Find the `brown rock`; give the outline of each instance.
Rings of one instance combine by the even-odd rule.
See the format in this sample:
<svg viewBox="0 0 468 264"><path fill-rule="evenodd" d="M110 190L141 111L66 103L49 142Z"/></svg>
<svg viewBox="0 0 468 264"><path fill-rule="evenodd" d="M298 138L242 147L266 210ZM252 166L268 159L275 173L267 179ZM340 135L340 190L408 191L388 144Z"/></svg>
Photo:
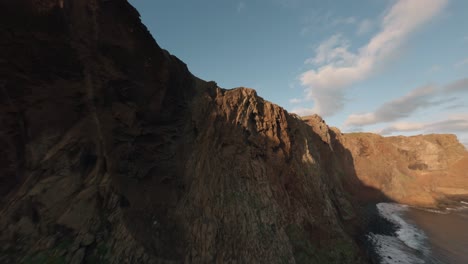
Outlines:
<svg viewBox="0 0 468 264"><path fill-rule="evenodd" d="M0 1L0 42L0 79L5 81L0 85L0 175L2 183L0 190L0 231L0 244L16 242L19 249L13 255L0 252L0 263L17 263L22 256L37 254L39 238L57 236L57 246L69 252L69 261L76 263L95 260L122 263L365 263L367 259L355 239L361 227L361 214L351 191L362 185L355 172L352 153L359 151L359 159L375 155L372 141L347 146L347 136L327 127L319 116L310 117L313 126L308 126L298 117L259 97L254 90L246 88L226 90L194 77L184 63L160 48L140 21L138 12L125 1L74 0L61 2L53 0L22 1ZM408 163L408 170L419 171L446 166L463 168L461 161L448 164ZM453 186L441 184L433 188L450 188L451 193L459 193ZM426 154L410 161L425 161L432 157ZM388 181L395 186L405 186L403 181Z"/></svg>
<svg viewBox="0 0 468 264"><path fill-rule="evenodd" d="M343 144L352 152L355 169L360 180L365 184L380 190L391 199L402 203L421 206L428 206L432 207L450 197L460 195L468 196L468 152L454 135L424 135L408 137L383 137L376 135L364 133L344 134Z"/></svg>
<svg viewBox="0 0 468 264"><path fill-rule="evenodd" d="M298 118L290 115L282 108L258 97L254 90L245 88L226 90L217 87L216 82L205 82L193 76L182 62L159 47L140 21L138 13L125 1L74 0L64 2L47 0L43 1L0 1L1 44L0 57L1 100L0 159L0 174L7 187L0 190L1 206L0 231L11 225L9 234L0 234L0 242L10 242L19 233L22 251L12 257L37 253L36 241L42 237L57 236L58 246L69 251L77 250L70 260L79 263L88 258L101 260L107 258L112 263L235 263L293 263L303 259L310 261L331 258L330 262L340 263L344 258L359 262L363 259L350 235L358 225L347 221L356 217L355 204L342 187L343 177L337 175L337 171L325 168L335 162L326 159L332 155L329 143ZM11 222L22 218L28 232L21 234ZM345 245L339 250L352 249L345 252L334 252L336 240ZM82 238L80 234L94 233L100 242L93 238ZM351 228L344 230L344 222Z"/></svg>
<svg viewBox="0 0 468 264"><path fill-rule="evenodd" d="M352 133L342 134L336 127L329 130L323 126L323 120L317 116L303 117L303 119L320 135L323 140L327 138L327 132L336 135L337 143L332 142L332 146L337 144L342 146L349 152L353 159L352 163L342 163L343 170L352 167L359 181L356 188L349 189L363 200L371 200L380 201L388 199L405 204L428 207L436 207L444 203L449 199L461 196L468 196L468 151L457 139L455 135L439 135L435 134L406 137L402 136L390 137L383 137L379 135L368 133ZM367 187L381 192L367 192ZM339 155L339 151L334 152Z"/></svg>

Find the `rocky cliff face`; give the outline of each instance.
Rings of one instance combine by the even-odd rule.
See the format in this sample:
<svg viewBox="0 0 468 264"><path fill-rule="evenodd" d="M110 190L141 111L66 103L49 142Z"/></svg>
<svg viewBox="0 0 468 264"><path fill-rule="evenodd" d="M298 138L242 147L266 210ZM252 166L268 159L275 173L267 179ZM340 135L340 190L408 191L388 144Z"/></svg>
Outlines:
<svg viewBox="0 0 468 264"><path fill-rule="evenodd" d="M386 196L395 201L412 205L433 207L445 202L449 199L458 196L468 196L468 152L463 145L459 143L455 135L430 135L406 137L401 136L395 137L382 137L378 135L366 133L352 133L343 135L341 143L353 154L354 166L357 176L364 184L382 191Z"/></svg>
<svg viewBox="0 0 468 264"><path fill-rule="evenodd" d="M0 263L322 263L360 263L366 261L355 240L360 215L355 203L346 190L348 183L339 167L329 142L299 118L257 96L254 90L243 88L225 90L192 76L183 63L160 48L140 22L138 13L125 1L76 0L72 1L41 0L1 1L0 6L0 119L0 176L1 182Z"/></svg>
<svg viewBox="0 0 468 264"><path fill-rule="evenodd" d="M384 197L376 188L381 188L390 196L394 195L378 183L390 175L378 176L376 183L371 181L374 174L364 174L365 154L356 155L361 143L328 127L319 116L309 117L308 124L278 106L264 100L251 89L241 88L226 90L194 77L180 60L160 48L140 21L138 13L125 0L22 0L14 1L0 0L0 211L0 263L318 263L364 263L368 261L357 242L362 220L358 204L353 193L366 193L370 197ZM405 159L411 160L410 172L452 168L452 163L432 163L429 149L423 160L420 150L407 149ZM444 192L460 184L436 182L433 189ZM403 139L395 139L394 144L407 145ZM467 163L462 160L457 163L462 168Z"/></svg>
<svg viewBox="0 0 468 264"><path fill-rule="evenodd" d="M329 128L318 115L302 117L324 141L330 142L331 146L340 146L348 152L352 159L343 159L343 154L335 150L334 154L340 157L341 168L348 173L354 172L358 180L350 190L355 196L364 201L376 201L389 200L416 206L431 207L442 206L455 198L468 196L468 152L454 135L431 134L431 135L384 137L376 134L366 133L348 133L342 134L337 128Z"/></svg>

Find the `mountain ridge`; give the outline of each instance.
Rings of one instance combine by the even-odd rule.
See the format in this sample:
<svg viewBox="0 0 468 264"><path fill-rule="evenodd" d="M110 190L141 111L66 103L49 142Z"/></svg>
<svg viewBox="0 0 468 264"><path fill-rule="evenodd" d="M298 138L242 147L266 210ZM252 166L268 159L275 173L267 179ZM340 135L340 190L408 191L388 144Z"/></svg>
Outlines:
<svg viewBox="0 0 468 264"><path fill-rule="evenodd" d="M366 166L356 166L352 143L336 129L330 129L318 115L306 122L282 108L259 97L254 89L242 88L227 90L193 76L182 61L160 48L140 20L138 12L125 0L102 1L2 0L0 6L4 13L0 18L0 78L5 81L1 87L0 172L2 187L0 194L0 262L5 263L184 263L370 263L360 240L365 233L365 216L361 207L362 202L390 199L375 186L364 186L358 170Z"/></svg>

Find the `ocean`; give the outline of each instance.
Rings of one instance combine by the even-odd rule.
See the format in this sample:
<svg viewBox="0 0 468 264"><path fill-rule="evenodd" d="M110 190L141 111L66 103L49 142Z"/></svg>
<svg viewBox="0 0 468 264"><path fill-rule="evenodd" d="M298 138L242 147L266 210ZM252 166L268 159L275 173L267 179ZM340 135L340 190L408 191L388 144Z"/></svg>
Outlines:
<svg viewBox="0 0 468 264"><path fill-rule="evenodd" d="M368 239L379 256L381 264L395 264L399 263L416 264L464 264L468 263L468 202L462 202L455 208L448 208L445 210L435 210L421 209L393 203L381 203L377 204L377 210L381 217L392 223L393 227L391 231L385 230L383 232L372 230L368 235Z"/></svg>

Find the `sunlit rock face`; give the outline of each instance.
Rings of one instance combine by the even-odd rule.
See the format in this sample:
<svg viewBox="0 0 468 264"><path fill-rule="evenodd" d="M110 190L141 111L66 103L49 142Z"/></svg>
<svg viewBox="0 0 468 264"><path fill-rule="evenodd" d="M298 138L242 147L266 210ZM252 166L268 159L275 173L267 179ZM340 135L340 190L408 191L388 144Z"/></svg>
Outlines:
<svg viewBox="0 0 468 264"><path fill-rule="evenodd" d="M343 144L351 151L357 176L365 184L371 186L381 191L390 198L398 202L412 205L433 207L445 203L451 196L468 196L468 153L462 144L460 144L455 135L430 135L406 137L401 136L395 137L383 137L371 134L360 133L344 135Z"/></svg>
<svg viewBox="0 0 468 264"><path fill-rule="evenodd" d="M346 150L352 161L347 160L340 151L334 150L334 155L342 162L341 169L348 172L353 171L358 181L354 188L349 189L358 198L364 201L376 201L389 200L405 204L428 207L435 207L442 206L454 199L468 196L468 150L460 143L455 135L445 134L436 134L412 136L408 137L403 136L385 137L370 133L342 133L336 128L329 128L318 115L302 117L325 142L331 142L331 146L337 145ZM370 186L370 190L378 190L378 192L368 192Z"/></svg>
<svg viewBox="0 0 468 264"><path fill-rule="evenodd" d="M160 48L140 21L137 11L124 0L19 1L0 1L0 81L0 231L0 263L226 263L368 263L358 241L365 223L358 202L398 199L398 194L413 195L413 178L437 172L453 182L437 178L430 185L434 191L422 204L435 204L436 194L463 193L466 160L456 158L467 154L456 145L453 138L441 143L424 139L419 147L408 148L403 138L389 140L374 135L360 139L331 128L318 116L309 117L307 122L258 96L254 90L246 88L226 90L192 76L184 63ZM375 165L391 159L398 154L403 166L366 168L366 157L376 157ZM407 180L392 180L388 167L408 175ZM386 148L372 148L380 140L385 141ZM453 149L453 158L448 158L447 149ZM435 158L431 152L440 150L439 157Z"/></svg>
<svg viewBox="0 0 468 264"><path fill-rule="evenodd" d="M159 47L140 21L138 13L125 1L78 0L74 1L23 1L1 1L0 60L0 119L0 175L1 179L0 262L130 263L361 263L367 261L354 238L359 228L359 210L346 188L345 174L339 168L329 142L298 117L290 115L283 109L258 97L254 90L243 88L225 90L194 77L182 62Z"/></svg>

